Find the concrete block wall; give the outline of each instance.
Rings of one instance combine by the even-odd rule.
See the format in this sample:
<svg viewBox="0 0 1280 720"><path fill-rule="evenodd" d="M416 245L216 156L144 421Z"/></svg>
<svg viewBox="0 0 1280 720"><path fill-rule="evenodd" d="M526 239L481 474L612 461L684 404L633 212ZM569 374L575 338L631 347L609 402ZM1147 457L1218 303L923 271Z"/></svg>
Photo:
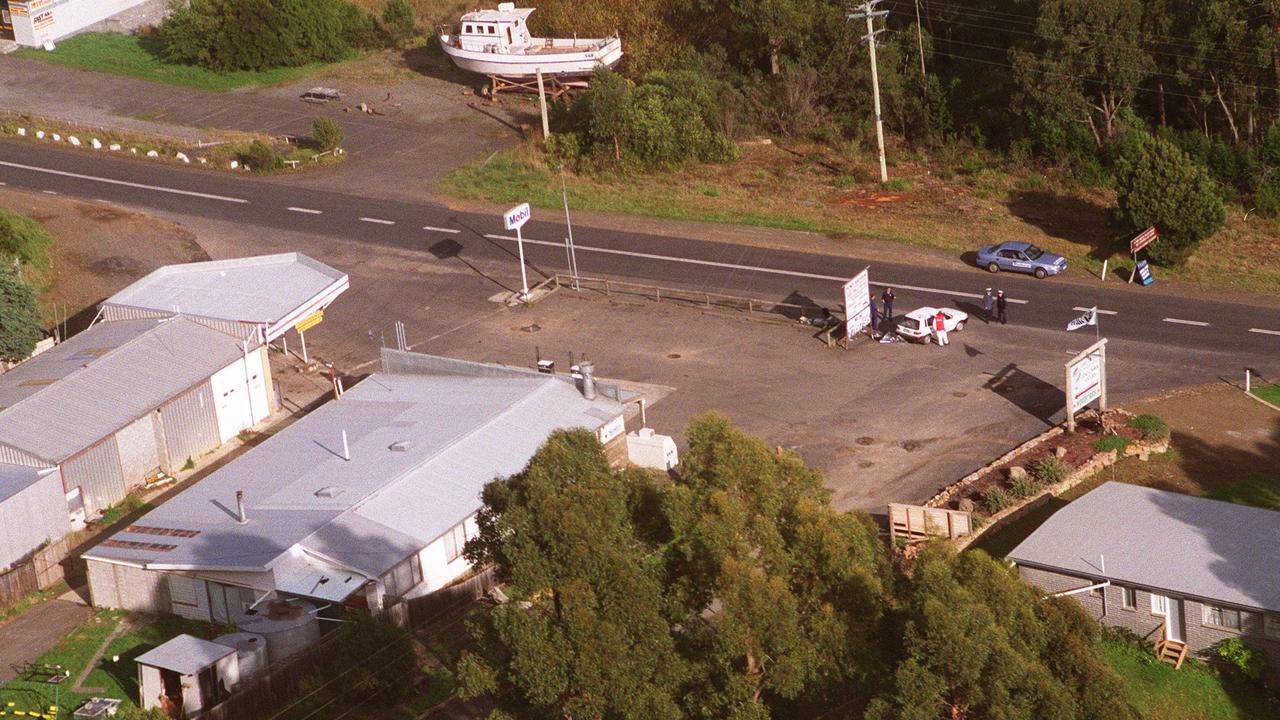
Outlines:
<svg viewBox="0 0 1280 720"><path fill-rule="evenodd" d="M87 559L87 574L92 606L100 608L116 608L159 615L171 613L171 604L167 586L161 573L151 572L140 567Z"/></svg>

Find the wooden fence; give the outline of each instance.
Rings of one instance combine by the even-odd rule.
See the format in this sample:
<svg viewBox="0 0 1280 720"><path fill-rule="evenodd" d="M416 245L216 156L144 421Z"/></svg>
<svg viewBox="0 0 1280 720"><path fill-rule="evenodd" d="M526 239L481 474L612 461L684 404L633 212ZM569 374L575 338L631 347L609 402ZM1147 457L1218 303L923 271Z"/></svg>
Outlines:
<svg viewBox="0 0 1280 720"><path fill-rule="evenodd" d="M72 546L72 538L68 536L55 541L36 551L26 560L0 575L0 607L6 607L14 604L29 594L49 587L63 579L64 575L62 561L70 551Z"/></svg>
<svg viewBox="0 0 1280 720"><path fill-rule="evenodd" d="M482 572L461 582L445 587L423 596L410 599L387 608L387 619L397 626L411 629L420 627L475 601L490 591L497 584L494 573L494 568L490 567Z"/></svg>
<svg viewBox="0 0 1280 720"><path fill-rule="evenodd" d="M287 705L302 700L321 679L317 680L318 668L326 667L334 658L338 650L337 646L338 632L332 632L315 645L303 650L286 661L272 665L266 671L237 688L224 702L205 711L202 717L208 720L268 720L277 716Z"/></svg>
<svg viewBox="0 0 1280 720"><path fill-rule="evenodd" d="M888 507L889 526L891 539L903 538L909 541L924 540L932 537L957 538L972 534L971 513L955 510L892 503Z"/></svg>

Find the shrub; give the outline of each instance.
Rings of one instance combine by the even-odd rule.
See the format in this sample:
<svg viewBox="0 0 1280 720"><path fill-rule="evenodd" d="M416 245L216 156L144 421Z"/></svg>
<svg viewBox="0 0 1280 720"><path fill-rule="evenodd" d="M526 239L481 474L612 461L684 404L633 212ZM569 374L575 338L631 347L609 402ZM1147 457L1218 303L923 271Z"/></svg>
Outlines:
<svg viewBox="0 0 1280 720"><path fill-rule="evenodd" d="M1055 484L1065 479L1070 470L1056 457L1047 457L1030 464L1029 473L1039 484Z"/></svg>
<svg viewBox="0 0 1280 720"><path fill-rule="evenodd" d="M1128 439L1122 437L1117 435L1108 435L1092 443L1093 449L1100 452L1116 451L1118 455L1123 455L1129 443Z"/></svg>
<svg viewBox="0 0 1280 720"><path fill-rule="evenodd" d="M346 687L358 688L363 697L362 704L374 709L392 707L414 690L414 684L404 680L415 676L417 669L411 637L407 631L390 624L378 621L366 613L356 611L351 613L339 631L340 635L337 641L338 651L324 668L326 677L344 676Z"/></svg>
<svg viewBox="0 0 1280 720"><path fill-rule="evenodd" d="M911 189L912 185L909 179L905 178L895 178L883 184L883 189L890 191L908 191Z"/></svg>
<svg viewBox="0 0 1280 720"><path fill-rule="evenodd" d="M313 121L312 130L313 139L322 151L331 151L339 147L344 138L344 134L340 126L334 121L326 117L318 117Z"/></svg>
<svg viewBox="0 0 1280 720"><path fill-rule="evenodd" d="M1217 649L1218 656L1235 668L1246 677L1255 680L1260 678L1266 666L1266 656L1264 650L1249 648L1238 638L1232 638L1221 642Z"/></svg>
<svg viewBox="0 0 1280 720"><path fill-rule="evenodd" d="M11 258L0 254L0 361L17 362L30 356L41 336L42 320L35 291L22 278L17 263Z"/></svg>
<svg viewBox="0 0 1280 720"><path fill-rule="evenodd" d="M1262 182L1255 196L1254 202L1257 212L1270 217L1280 216L1280 181Z"/></svg>
<svg viewBox="0 0 1280 720"><path fill-rule="evenodd" d="M1166 265L1179 263L1191 254L1200 242L1212 236L1225 222L1225 209L1214 182L1204 167L1195 162L1172 142L1144 134L1116 161L1117 212L1120 219L1136 232L1152 225L1159 227L1161 239L1148 248L1152 261Z"/></svg>
<svg viewBox="0 0 1280 720"><path fill-rule="evenodd" d="M1149 414L1141 414L1129 420L1127 426L1141 431L1144 440L1151 441L1162 440L1170 436L1170 429L1166 422L1157 416Z"/></svg>
<svg viewBox="0 0 1280 720"><path fill-rule="evenodd" d="M391 39L398 44L402 44L414 35L416 23L413 9L408 0L386 0L381 16L383 25Z"/></svg>
<svg viewBox="0 0 1280 720"><path fill-rule="evenodd" d="M267 173L278 169L283 166L283 161L273 148L260 140L254 140L242 154L241 159L242 163L248 165L254 173Z"/></svg>
<svg viewBox="0 0 1280 720"><path fill-rule="evenodd" d="M984 493L982 497L982 503L984 507L990 514L994 514L1010 506L1011 503L1009 498L1004 491L999 488L991 488Z"/></svg>
<svg viewBox="0 0 1280 720"><path fill-rule="evenodd" d="M1020 478L1012 483L1010 487L1010 492L1015 498L1024 499L1033 495L1037 492L1038 488L1037 484L1026 478Z"/></svg>
<svg viewBox="0 0 1280 720"><path fill-rule="evenodd" d="M0 259L6 256L17 258L21 263L40 268L47 266L47 252L53 241L47 231L37 222L21 214L0 208Z"/></svg>

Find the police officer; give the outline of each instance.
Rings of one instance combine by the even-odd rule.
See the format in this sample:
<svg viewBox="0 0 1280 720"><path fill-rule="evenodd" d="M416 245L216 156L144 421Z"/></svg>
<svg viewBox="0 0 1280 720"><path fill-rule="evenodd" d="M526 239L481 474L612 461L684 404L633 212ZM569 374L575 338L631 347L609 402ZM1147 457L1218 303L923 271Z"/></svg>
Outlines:
<svg viewBox="0 0 1280 720"><path fill-rule="evenodd" d="M984 323L990 324L994 302L994 298L992 288L989 287L985 289L985 293L982 299L982 305L984 312Z"/></svg>
<svg viewBox="0 0 1280 720"><path fill-rule="evenodd" d="M1007 324L1007 300L1003 290L998 290L996 296L996 307L998 315L998 318L1002 324Z"/></svg>
<svg viewBox="0 0 1280 720"><path fill-rule="evenodd" d="M883 316L886 321L892 320L893 316L893 305L895 298L892 288L886 287L881 296L881 302L884 308L884 312Z"/></svg>

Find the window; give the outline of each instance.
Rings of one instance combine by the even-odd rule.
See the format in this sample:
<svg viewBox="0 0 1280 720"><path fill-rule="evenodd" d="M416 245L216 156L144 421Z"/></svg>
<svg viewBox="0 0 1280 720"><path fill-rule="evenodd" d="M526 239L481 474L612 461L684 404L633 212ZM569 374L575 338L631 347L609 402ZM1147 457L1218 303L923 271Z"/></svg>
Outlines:
<svg viewBox="0 0 1280 720"><path fill-rule="evenodd" d="M198 607L197 590L197 581L191 578L171 574L168 578L169 583L170 597L172 604L189 607Z"/></svg>
<svg viewBox="0 0 1280 720"><path fill-rule="evenodd" d="M1025 256L1032 260L1036 260L1042 255L1044 251L1033 245L1025 249Z"/></svg>
<svg viewBox="0 0 1280 720"><path fill-rule="evenodd" d="M420 562L416 553L394 567L383 577L384 595L389 598L400 598L422 582L423 577Z"/></svg>
<svg viewBox="0 0 1280 720"><path fill-rule="evenodd" d="M1168 598L1163 596L1159 595L1153 593L1150 597L1151 611L1152 615L1165 616L1168 614Z"/></svg>
<svg viewBox="0 0 1280 720"><path fill-rule="evenodd" d="M1212 606L1208 605L1203 605L1203 624L1207 625L1236 630L1241 630L1242 613L1237 610Z"/></svg>
<svg viewBox="0 0 1280 720"><path fill-rule="evenodd" d="M488 34L492 35L496 34L496 27L492 25L491 25L487 27Z"/></svg>
<svg viewBox="0 0 1280 720"><path fill-rule="evenodd" d="M1132 610L1136 608L1136 592L1135 588L1123 587L1121 588L1121 604L1122 608Z"/></svg>
<svg viewBox="0 0 1280 720"><path fill-rule="evenodd" d="M467 533L466 522L464 521L450 530L445 536L446 560L450 563L454 562L463 553L465 542L469 537Z"/></svg>
<svg viewBox="0 0 1280 720"><path fill-rule="evenodd" d="M1280 615L1272 614L1268 614L1264 616L1264 632L1267 637L1280 639Z"/></svg>
<svg viewBox="0 0 1280 720"><path fill-rule="evenodd" d="M465 25L464 32L467 34L472 34L473 32L473 26L469 25Z"/></svg>

